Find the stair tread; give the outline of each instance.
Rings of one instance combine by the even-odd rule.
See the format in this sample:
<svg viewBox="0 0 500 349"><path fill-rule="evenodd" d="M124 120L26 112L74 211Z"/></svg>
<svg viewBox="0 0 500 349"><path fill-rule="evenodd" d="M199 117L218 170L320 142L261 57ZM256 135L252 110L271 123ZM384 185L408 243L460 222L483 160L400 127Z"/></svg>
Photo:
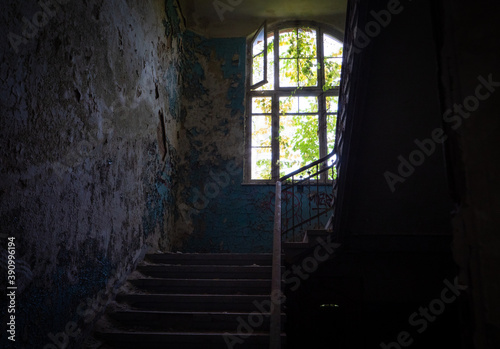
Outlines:
<svg viewBox="0 0 500 349"><path fill-rule="evenodd" d="M181 263L171 263L147 262L143 262L143 264L139 264L139 267L150 266L174 266L178 267L180 266L188 268L199 267L206 267L229 268L233 267L240 268L257 267L266 268L271 268L271 265L261 265L256 263L242 264L189 264L189 265Z"/></svg>
<svg viewBox="0 0 500 349"><path fill-rule="evenodd" d="M170 314L191 315L247 315L253 313L248 311L247 312L223 311L169 311L147 310L123 309L125 310L118 310L113 313L130 313L153 314ZM264 313L258 313L265 316L271 313L266 312ZM282 312L281 315L283 316L286 314Z"/></svg>
<svg viewBox="0 0 500 349"><path fill-rule="evenodd" d="M117 301L123 300L126 301L170 301L174 300L183 301L220 301L227 301L231 300L236 301L247 301L255 299L257 300L266 299L270 299L270 294L258 294L254 295L240 294L173 294L151 293L141 294L126 293L128 294L121 294L117 296Z"/></svg>
<svg viewBox="0 0 500 349"><path fill-rule="evenodd" d="M147 256L156 255L177 256L211 256L232 257L238 257L259 256L267 256L271 257L273 253L184 253L168 252L164 252L162 253L149 253L145 255Z"/></svg>
<svg viewBox="0 0 500 349"><path fill-rule="evenodd" d="M145 255L145 260L138 265L135 273L128 278L128 285L116 296L117 306L107 310L107 317L95 332L101 341L113 348L126 348L147 347L151 349L169 347L192 349L218 349L227 344L228 336L241 336L238 326L240 317L245 319L258 311L265 317L252 333L245 333L245 344L240 347L250 349L260 349L269 345L269 338L271 298L272 253L154 253ZM284 331L285 312L280 312L282 331ZM286 334L282 332L281 337L286 339Z"/></svg>
<svg viewBox="0 0 500 349"><path fill-rule="evenodd" d="M143 292L151 293L164 294L222 294L226 295L231 294L245 294L249 295L264 294L270 294L272 286L270 279L181 279L159 278L142 278L129 281L135 288Z"/></svg>
<svg viewBox="0 0 500 349"><path fill-rule="evenodd" d="M120 297L124 296L151 297L168 297L172 298L177 297L208 297L217 298L215 297L223 298L227 298L236 297L240 298L247 297L245 298L264 297L270 297L270 294L257 294L253 295L241 294L233 294L229 295L223 294L187 294L183 293L175 294L151 293L146 294L128 293L121 293L117 295Z"/></svg>
<svg viewBox="0 0 500 349"><path fill-rule="evenodd" d="M129 331L110 329L105 330L100 330L97 332L104 334L112 334L135 335L144 335L149 336L153 335L162 336L175 336L173 335L182 336L201 336L205 335L214 336L218 336L230 334L234 334L238 335L242 332L232 331L206 331L174 332L152 331ZM250 334L245 334L245 336L249 335L264 336L269 336L269 331L258 331L256 330ZM280 335L285 336L284 331Z"/></svg>
<svg viewBox="0 0 500 349"><path fill-rule="evenodd" d="M175 264L190 265L255 265L261 265L270 266L272 263L272 254L268 253L258 254L249 254L227 253L220 254L216 253L194 253L190 254L164 253L157 253L155 254L147 254L145 257L145 261L153 263Z"/></svg>
<svg viewBox="0 0 500 349"><path fill-rule="evenodd" d="M271 282L271 279L263 279L259 278L253 279L239 279L227 278L229 279L221 278L205 278L207 279L201 278L173 278L151 277L145 277L143 278L139 278L131 280L129 281L144 280L161 280L182 281L212 281L233 282L237 281L240 282L246 282L267 281Z"/></svg>

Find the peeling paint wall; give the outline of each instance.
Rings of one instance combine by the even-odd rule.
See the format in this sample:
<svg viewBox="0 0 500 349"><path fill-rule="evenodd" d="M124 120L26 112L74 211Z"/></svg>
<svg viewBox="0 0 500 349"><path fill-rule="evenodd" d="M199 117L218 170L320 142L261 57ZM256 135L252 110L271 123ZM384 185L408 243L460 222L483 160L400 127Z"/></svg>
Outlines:
<svg viewBox="0 0 500 349"><path fill-rule="evenodd" d="M1 17L2 41L1 54L1 163L0 200L2 289L5 289L6 237L15 237L17 269L17 348L40 348L52 342L49 335L64 332L68 321L74 321L83 334L112 294L148 248L169 250L174 219L174 182L179 159L177 138L179 129L181 85L180 70L180 33L179 22L171 1L150 0L139 4L132 1L79 1L57 0L43 6L35 1L22 2L12 1L2 2ZM7 348L5 339L6 307L2 302L0 313L3 324L1 346Z"/></svg>
<svg viewBox="0 0 500 349"><path fill-rule="evenodd" d="M182 102L183 111L182 128L179 148L183 150L180 155L178 201L179 213L176 223L179 239L174 246L183 251L212 252L270 252L272 238L274 186L242 186L244 149L244 121L246 42L245 38L208 39L188 31L182 36L185 55L183 62L184 92Z"/></svg>
<svg viewBox="0 0 500 349"><path fill-rule="evenodd" d="M183 57L182 64L183 86L181 130L179 140L180 158L177 196L176 234L177 239L171 247L186 252L270 252L272 247L275 185L243 185L243 166L245 150L244 130L245 116L246 38L208 39L187 30L183 35ZM297 208L296 215L306 217L308 208L307 201L311 199L306 188L304 195L295 195L303 206ZM318 190L322 195L332 187L328 186L320 186ZM321 223L323 227L328 217L325 216Z"/></svg>

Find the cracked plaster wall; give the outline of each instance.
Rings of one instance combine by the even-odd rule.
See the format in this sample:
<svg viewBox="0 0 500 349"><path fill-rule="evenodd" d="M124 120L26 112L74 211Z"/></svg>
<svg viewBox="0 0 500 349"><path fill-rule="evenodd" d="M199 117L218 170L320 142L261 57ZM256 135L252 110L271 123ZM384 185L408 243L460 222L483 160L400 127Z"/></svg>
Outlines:
<svg viewBox="0 0 500 349"><path fill-rule="evenodd" d="M179 239L176 246L183 251L208 252L269 252L271 248L273 221L274 186L242 186L243 173L244 137L245 66L246 38L208 39L186 30L183 36L183 43L186 53L183 73L184 81L182 107L183 120L180 141L180 152L179 174L180 182L178 196L179 213L176 223Z"/></svg>
<svg viewBox="0 0 500 349"><path fill-rule="evenodd" d="M4 248L7 236L16 237L17 279L17 348L40 348L51 342L47 334L62 332L68 321L75 321L83 332L103 308L91 307L103 302L95 297L100 289L109 298L147 249L169 249L173 216L173 183L176 168L180 93L180 56L179 23L171 1L149 0L138 5L135 1L77 1L48 1L48 10L35 1L26 2L8 1L2 3L1 20L2 44L0 63L2 124L1 130L0 197L2 268L6 267ZM0 311L2 323L6 323L6 307L3 302ZM2 348L7 339L2 335Z"/></svg>

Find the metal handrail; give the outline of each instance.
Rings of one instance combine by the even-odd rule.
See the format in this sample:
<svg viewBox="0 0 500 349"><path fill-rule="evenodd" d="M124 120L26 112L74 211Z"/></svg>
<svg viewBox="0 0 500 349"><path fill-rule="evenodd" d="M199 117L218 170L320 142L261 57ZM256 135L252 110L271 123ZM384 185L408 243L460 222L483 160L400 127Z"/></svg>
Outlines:
<svg viewBox="0 0 500 349"><path fill-rule="evenodd" d="M335 202L334 198L325 204L319 200L314 208L312 199L316 197L320 198L322 194L332 195L337 184L336 179L328 180L327 175L331 169L333 178L333 169L338 167L338 156L330 166L327 161L338 153L334 150L330 154L299 169L280 179L283 185L281 190L281 194L285 193L284 204L284 225L281 231L282 236L288 237L289 233L292 232L292 239L295 239L295 232L307 224L311 224L315 219L318 226L324 226L321 222L321 217L332 211ZM323 192L324 184L332 185L332 189L331 193L327 190ZM309 212L305 212L302 207L305 198L309 208ZM301 174L300 179L295 180L294 176L307 172L305 179ZM304 191L308 191L308 195L304 197ZM317 214L313 215L313 210L317 210ZM324 211L321 205L325 205L326 209ZM295 197L300 194L300 198Z"/></svg>
<svg viewBox="0 0 500 349"><path fill-rule="evenodd" d="M330 166L323 167L318 169L319 165L326 162L337 153L333 150L330 154L299 169L286 176L281 177L276 183L273 241L272 268L271 298L270 341L269 349L281 349L281 303L283 298L281 288L281 265L282 243L282 208L281 204L282 198L282 192L287 190L295 185L309 180L315 176L318 176L336 165L336 161ZM316 172L303 179L296 183L293 182L293 177L298 174L314 167L316 166ZM328 209L298 224L298 226L308 222L324 214ZM285 182L292 177L292 184ZM283 182L287 184L283 190L282 186Z"/></svg>
<svg viewBox="0 0 500 349"><path fill-rule="evenodd" d="M280 178L278 181L283 182L292 177L309 169L317 165L325 162L336 154L335 148L332 152L322 158L302 167L295 171Z"/></svg>
<svg viewBox="0 0 500 349"><path fill-rule="evenodd" d="M285 183L286 185L282 191L286 191L288 189L293 185L295 185L295 186L304 184L314 177L315 177L320 174L326 172L335 166L335 164L332 164L332 165L325 167L322 168L322 169L315 173L303 178L301 177L298 181L294 182L287 182Z"/></svg>

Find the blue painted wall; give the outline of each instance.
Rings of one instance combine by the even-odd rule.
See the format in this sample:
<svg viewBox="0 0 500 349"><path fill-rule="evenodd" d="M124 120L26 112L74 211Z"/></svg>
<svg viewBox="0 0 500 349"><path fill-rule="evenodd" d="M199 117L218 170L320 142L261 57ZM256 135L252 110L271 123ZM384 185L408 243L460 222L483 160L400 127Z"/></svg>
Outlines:
<svg viewBox="0 0 500 349"><path fill-rule="evenodd" d="M191 32L185 32L183 36L184 56L182 76L184 80L182 109L184 130L182 137L185 141L181 147L183 151L181 164L179 168L179 226L186 230L178 249L184 252L271 252L274 212L274 185L243 185L243 176L245 106L246 38L208 39ZM308 195L300 196L304 202L308 200ZM299 212L307 206L301 204Z"/></svg>
<svg viewBox="0 0 500 349"><path fill-rule="evenodd" d="M189 252L269 252L271 248L273 220L274 186L242 186L243 172L245 81L246 38L214 39L207 39L188 31L183 34L184 55L183 70L183 125L185 126L183 154L181 156L184 160L179 167L179 224L188 227L180 251Z"/></svg>

